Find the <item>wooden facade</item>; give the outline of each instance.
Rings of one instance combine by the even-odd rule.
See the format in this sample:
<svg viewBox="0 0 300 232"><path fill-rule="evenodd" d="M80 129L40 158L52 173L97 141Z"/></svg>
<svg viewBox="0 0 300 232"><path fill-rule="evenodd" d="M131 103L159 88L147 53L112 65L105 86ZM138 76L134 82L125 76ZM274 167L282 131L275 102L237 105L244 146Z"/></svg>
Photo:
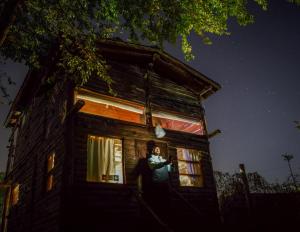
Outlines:
<svg viewBox="0 0 300 232"><path fill-rule="evenodd" d="M97 77L92 77L85 85L78 88L67 82L60 81L46 94L41 94L42 82L37 80L45 78L42 73L29 73L14 103L7 120L7 125L12 127L11 145L5 181L12 187L19 184L19 197L16 204L8 206L4 218L8 231L96 231L116 231L122 229L126 231L148 230L163 231L184 231L189 228L209 228L216 225L219 221L217 200L202 101L220 88L218 84L170 56L154 48L139 46L118 41L99 41L99 50L109 65L109 74L114 82L112 87L117 96L110 95L106 84ZM171 156L177 160L177 148L195 149L201 152L201 168L203 175L203 187L180 186L178 165L176 161L171 176L171 184L174 192L170 193L171 205L170 217L174 219L166 228L149 211L137 194L137 167L146 157L146 143L151 140L155 141L161 148L165 157ZM93 182L87 181L87 144L88 136L100 136L122 140L122 161L123 179L121 184ZM83 111L77 97L80 92L93 94L137 105L144 109L143 113L144 121L129 121L105 116L105 110L101 107L98 114ZM196 134L175 130L165 129L166 135L159 140L155 135L151 118L155 113L161 111L182 117L192 118L202 123L204 133ZM53 169L47 169L48 161L50 155L54 157ZM95 105L91 104L91 110Z"/></svg>

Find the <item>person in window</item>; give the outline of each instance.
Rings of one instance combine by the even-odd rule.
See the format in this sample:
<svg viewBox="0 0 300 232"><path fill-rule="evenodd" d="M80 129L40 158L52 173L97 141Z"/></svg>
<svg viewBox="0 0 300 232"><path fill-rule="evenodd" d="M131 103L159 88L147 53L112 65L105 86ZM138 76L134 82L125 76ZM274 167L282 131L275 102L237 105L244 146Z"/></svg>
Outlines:
<svg viewBox="0 0 300 232"><path fill-rule="evenodd" d="M154 146L151 153L150 157L148 159L148 163L149 167L152 171L152 179L153 183L159 184L168 183L169 181L169 173L171 170L171 159L167 160L162 157L161 154L160 148L158 146Z"/></svg>
<svg viewBox="0 0 300 232"><path fill-rule="evenodd" d="M147 160L148 165L152 175L151 180L151 185L150 185L147 193L145 193L148 199L146 199L155 212L159 215L164 222L168 222L168 217L170 209L170 187L169 174L171 170L172 159L167 160L162 157L160 148L153 143L152 148Z"/></svg>

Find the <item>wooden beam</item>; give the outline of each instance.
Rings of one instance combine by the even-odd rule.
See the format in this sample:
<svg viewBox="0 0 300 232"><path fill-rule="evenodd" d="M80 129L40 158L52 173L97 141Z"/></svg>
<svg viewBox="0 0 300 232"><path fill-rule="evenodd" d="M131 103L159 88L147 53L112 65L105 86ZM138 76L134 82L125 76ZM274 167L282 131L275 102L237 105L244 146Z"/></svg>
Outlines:
<svg viewBox="0 0 300 232"><path fill-rule="evenodd" d="M217 129L212 132L208 134L208 137L209 139L221 133L221 130L219 129Z"/></svg>

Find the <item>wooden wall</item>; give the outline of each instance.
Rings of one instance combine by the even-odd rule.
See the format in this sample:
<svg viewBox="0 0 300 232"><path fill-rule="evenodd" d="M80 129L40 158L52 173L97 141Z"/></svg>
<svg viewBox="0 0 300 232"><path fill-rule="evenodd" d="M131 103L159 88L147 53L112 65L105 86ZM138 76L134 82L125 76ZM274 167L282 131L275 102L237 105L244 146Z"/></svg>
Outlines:
<svg viewBox="0 0 300 232"><path fill-rule="evenodd" d="M146 126L81 113L77 113L73 119L65 120L66 112L72 100L73 89L69 89L63 84L57 84L50 94L36 95L26 106L27 115L18 137L15 163L9 178L12 182L20 184L20 198L19 203L11 208L8 224L9 231L72 231L76 230L93 231L99 231L105 228L109 229L112 224L116 223L116 217L119 226L125 225L127 229L135 230L139 227L140 207L135 197L136 189L136 169L139 163L145 156L145 143L150 140L155 140L161 144L166 155L176 157L176 147L183 147L197 149L205 151L202 163L205 184L203 188L179 187L178 173L177 166L172 176L172 183L175 189L185 196L190 202L202 212L200 223L204 225L218 220L217 214L218 208L207 137L172 131L168 131L165 137L159 140L155 138L153 131ZM203 117L202 107L195 93L154 72L150 72L149 83L146 78L147 68L133 64L107 60L111 68L109 72L114 82L112 87L118 97L142 104L146 104L146 86L150 85L149 94L151 105L154 109L163 109L199 118ZM87 135L104 136L123 139L124 169L125 184L121 185L113 184L91 183L86 181L87 153ZM174 221L182 221L183 216L185 220L199 222L199 218L177 198L173 196L172 201L174 216ZM46 156L55 151L54 188L49 192L45 192L46 170ZM107 86L101 79L93 77L83 88L109 95Z"/></svg>
<svg viewBox="0 0 300 232"><path fill-rule="evenodd" d="M13 184L20 183L20 198L17 204L10 208L8 224L8 231L58 231L59 229L61 195L63 166L65 151L64 117L66 108L66 103L67 95L64 84L58 83L55 87L50 89L48 93L43 93L42 95L36 94L24 107L24 112L26 112L26 116L20 118L19 134L17 138L14 163L12 172L8 174L8 178ZM54 177L54 188L50 191L46 193L46 168L47 156L53 152L55 152L55 165L53 173ZM33 85L33 94L38 87Z"/></svg>
<svg viewBox="0 0 300 232"><path fill-rule="evenodd" d="M117 62L112 60L107 60L110 67L109 74L113 81L112 88L117 95L115 96L117 97L142 104L146 104L146 87L148 84L151 104L153 108L164 109L181 113L192 116L200 117L202 113L202 107L197 95L193 92L177 84L166 77L162 77L150 70L149 81L148 83L146 76L147 70L145 67L141 67L134 64ZM94 77L83 87L85 88L100 93L109 95L107 84L99 78Z"/></svg>
<svg viewBox="0 0 300 232"><path fill-rule="evenodd" d="M144 159L146 154L145 145L147 141L154 140L166 148L165 155L176 157L176 147L184 147L202 150L208 152L208 144L205 137L178 132L168 131L166 137L159 140L155 139L153 131L149 131L145 126L89 115L83 113L79 113L76 118L76 129L74 141L74 182L71 202L76 202L76 207L71 206L79 221L85 225L89 224L94 226L97 221L92 215L99 209L98 215L105 217L117 215L123 215L122 218L137 218L139 215L139 207L134 196L137 186L137 177L136 169L139 163ZM124 173L125 185L98 183L90 183L86 181L87 165L87 135L103 136L122 139L123 141ZM203 188L187 187L180 187L179 183L177 166L172 176L172 185L178 191L196 207L198 207L203 214L203 223L210 221L217 221L218 208L210 158L207 152L202 161L205 185ZM183 215L195 216L193 212L177 198L173 195L173 206L177 216L181 219ZM109 222L108 218L104 221Z"/></svg>

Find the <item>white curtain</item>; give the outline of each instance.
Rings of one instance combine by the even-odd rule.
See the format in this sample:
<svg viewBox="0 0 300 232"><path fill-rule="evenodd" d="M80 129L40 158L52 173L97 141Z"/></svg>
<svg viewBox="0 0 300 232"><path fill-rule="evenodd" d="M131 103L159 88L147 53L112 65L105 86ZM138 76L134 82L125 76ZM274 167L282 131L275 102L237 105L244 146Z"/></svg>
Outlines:
<svg viewBox="0 0 300 232"><path fill-rule="evenodd" d="M115 175L114 154L114 139L92 136L88 136L87 153L87 181L106 182L113 182L110 177Z"/></svg>

